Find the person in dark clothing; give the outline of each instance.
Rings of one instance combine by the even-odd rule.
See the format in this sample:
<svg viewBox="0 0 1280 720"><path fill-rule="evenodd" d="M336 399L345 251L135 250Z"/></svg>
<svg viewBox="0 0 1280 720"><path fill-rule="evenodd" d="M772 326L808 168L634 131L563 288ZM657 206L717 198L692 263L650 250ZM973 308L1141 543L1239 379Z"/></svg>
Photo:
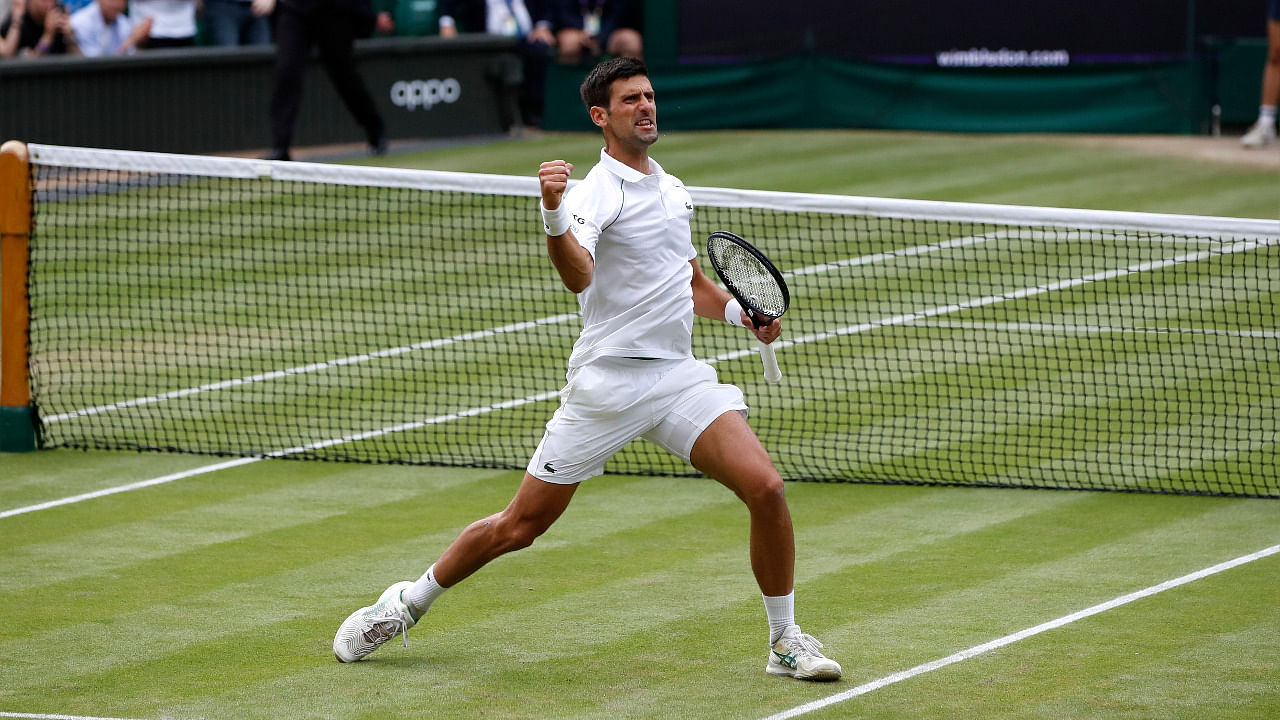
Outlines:
<svg viewBox="0 0 1280 720"><path fill-rule="evenodd" d="M1258 118L1240 140L1244 148L1259 148L1275 144L1277 137L1276 125L1277 107L1280 103L1280 0L1267 0L1267 25L1268 49L1263 71L1260 106Z"/></svg>
<svg viewBox="0 0 1280 720"><path fill-rule="evenodd" d="M568 64L597 61L602 55L643 59L643 38L638 29L641 9L635 0L548 0L546 11L555 31L560 63Z"/></svg>
<svg viewBox="0 0 1280 720"><path fill-rule="evenodd" d="M25 57L35 57L45 55L80 54L70 22L70 17L62 3L55 0L14 0L11 12L0 26L0 58Z"/></svg>
<svg viewBox="0 0 1280 720"><path fill-rule="evenodd" d="M521 61L522 79L518 98L522 124L531 127L540 127L542 120L548 61L555 53L550 21L545 17L544 0L440 0L438 7L439 34L443 38L456 37L460 32L483 33L515 38L519 42L516 49Z"/></svg>
<svg viewBox="0 0 1280 720"><path fill-rule="evenodd" d="M346 107L365 132L371 154L384 154L386 150L385 124L356 67L353 52L354 39L371 35L377 19L368 0L279 0L254 0L254 11L264 15L275 12L275 33L277 50L270 105L270 124L273 148L267 159L289 160L294 130L302 95L302 82L311 48L318 48L321 63Z"/></svg>

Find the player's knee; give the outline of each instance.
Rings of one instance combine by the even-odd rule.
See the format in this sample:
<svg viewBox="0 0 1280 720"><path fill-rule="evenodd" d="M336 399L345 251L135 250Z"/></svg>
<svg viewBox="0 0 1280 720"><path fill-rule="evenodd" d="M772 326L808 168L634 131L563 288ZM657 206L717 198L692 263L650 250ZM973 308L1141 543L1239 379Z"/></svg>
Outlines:
<svg viewBox="0 0 1280 720"><path fill-rule="evenodd" d="M547 529L544 524L525 518L503 519L501 530L502 543L505 553L526 548L532 545L537 538Z"/></svg>
<svg viewBox="0 0 1280 720"><path fill-rule="evenodd" d="M764 508L785 505L785 486L783 481L776 471L763 472L741 486L740 494L744 502L751 508Z"/></svg>

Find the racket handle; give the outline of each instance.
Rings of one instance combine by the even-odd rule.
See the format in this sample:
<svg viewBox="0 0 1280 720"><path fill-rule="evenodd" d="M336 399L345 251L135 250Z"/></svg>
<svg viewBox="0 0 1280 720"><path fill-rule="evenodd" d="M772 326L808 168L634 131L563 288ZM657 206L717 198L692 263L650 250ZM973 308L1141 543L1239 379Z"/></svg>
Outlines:
<svg viewBox="0 0 1280 720"><path fill-rule="evenodd" d="M764 368L764 375L766 380L771 383L775 383L780 382L782 375L777 361L775 352L772 345L758 341L760 354Z"/></svg>

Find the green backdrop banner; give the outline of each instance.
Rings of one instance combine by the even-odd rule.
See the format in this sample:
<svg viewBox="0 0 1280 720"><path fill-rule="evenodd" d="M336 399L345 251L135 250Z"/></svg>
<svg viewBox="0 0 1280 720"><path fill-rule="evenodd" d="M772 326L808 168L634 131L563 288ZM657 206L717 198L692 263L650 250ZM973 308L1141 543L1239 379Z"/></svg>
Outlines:
<svg viewBox="0 0 1280 720"><path fill-rule="evenodd" d="M760 128L861 128L988 132L1201 133L1209 123L1209 77L1204 65L1195 61L1058 68L964 70L882 65L811 54L733 65L653 67L652 72L660 110L660 122L665 129ZM587 68L552 66L543 126L551 131L592 129L577 91Z"/></svg>

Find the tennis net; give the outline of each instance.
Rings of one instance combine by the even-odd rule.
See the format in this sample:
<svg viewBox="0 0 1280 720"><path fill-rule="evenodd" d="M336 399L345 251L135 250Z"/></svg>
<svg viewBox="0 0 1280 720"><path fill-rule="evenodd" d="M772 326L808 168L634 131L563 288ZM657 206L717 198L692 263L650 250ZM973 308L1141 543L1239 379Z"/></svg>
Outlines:
<svg viewBox="0 0 1280 720"><path fill-rule="evenodd" d="M30 380L40 446L178 451L214 455L522 468L558 402L568 354L581 326L576 303L547 261L537 214L537 180L528 178L123 152L31 145L35 197L30 252ZM781 385L764 384L754 340L741 329L700 319L695 325L695 354L745 390L754 426L786 479L1067 488L1279 497L1276 378L1280 376L1280 222L690 188L696 207L693 237L708 274L701 243L713 230L728 229L758 244L785 272L793 298L777 353L785 375ZM640 440L610 461L608 471L631 474L687 474L689 467Z"/></svg>

